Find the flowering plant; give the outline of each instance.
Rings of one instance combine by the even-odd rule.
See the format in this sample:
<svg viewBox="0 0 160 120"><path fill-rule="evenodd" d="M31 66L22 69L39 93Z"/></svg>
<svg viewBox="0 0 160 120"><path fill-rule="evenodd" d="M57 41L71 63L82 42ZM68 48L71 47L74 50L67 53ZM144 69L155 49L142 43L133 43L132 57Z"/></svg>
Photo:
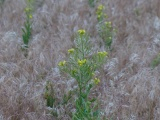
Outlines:
<svg viewBox="0 0 160 120"><path fill-rule="evenodd" d="M29 41L31 37L32 25L32 24L31 20L33 16L32 15L32 9L33 11L32 2L34 1L30 0L26 0L27 5L25 9L24 9L26 16L26 21L24 23L24 27L22 29L22 33L23 31L22 37L24 45L23 49L29 48L28 47Z"/></svg>
<svg viewBox="0 0 160 120"><path fill-rule="evenodd" d="M99 5L97 8L96 12L98 23L98 32L100 36L104 42L107 49L109 48L109 49L111 48L112 40L113 37L115 32L115 29L113 29L112 24L110 21L106 21L108 17L104 12L105 8L103 5Z"/></svg>
<svg viewBox="0 0 160 120"><path fill-rule="evenodd" d="M64 61L60 61L58 65L60 70L68 74L73 78L76 80L78 86L77 97L75 104L76 108L76 112L74 113L72 118L73 120L77 120L81 119L86 120L94 119L98 120L99 118L99 112L96 110L95 109L96 104L93 105L93 101L94 102L97 100L95 98L91 99L88 97L93 86L99 85L100 79L96 78L94 74L97 69L101 67L104 63L107 57L108 52L101 52L91 53L91 46L89 43L89 37L85 30L78 30L75 40L75 48L72 48L68 50L69 57L68 60Z"/></svg>

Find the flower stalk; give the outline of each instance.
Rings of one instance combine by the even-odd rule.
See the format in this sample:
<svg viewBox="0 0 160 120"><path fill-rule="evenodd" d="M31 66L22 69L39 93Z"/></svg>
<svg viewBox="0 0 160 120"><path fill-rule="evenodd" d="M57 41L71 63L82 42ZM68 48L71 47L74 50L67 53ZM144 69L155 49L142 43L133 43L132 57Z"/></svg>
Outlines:
<svg viewBox="0 0 160 120"><path fill-rule="evenodd" d="M96 78L95 74L94 74L97 69L98 69L105 63L108 53L104 51L105 52L93 52L91 56L92 57L89 57L91 53L91 47L88 34L87 34L85 30L78 30L76 36L74 43L75 41L75 48L72 48L68 50L69 56L68 60L64 61L60 61L58 64L60 71L68 74L73 78L76 80L78 87L77 98L75 104L76 108L76 112L74 114L73 112L72 120L86 119L89 120L94 119L98 120L100 116L98 115L100 114L94 115L94 114L97 110L93 108L96 103L94 103L95 101L90 102L92 101L88 97L90 93L92 88L100 83L100 79Z"/></svg>

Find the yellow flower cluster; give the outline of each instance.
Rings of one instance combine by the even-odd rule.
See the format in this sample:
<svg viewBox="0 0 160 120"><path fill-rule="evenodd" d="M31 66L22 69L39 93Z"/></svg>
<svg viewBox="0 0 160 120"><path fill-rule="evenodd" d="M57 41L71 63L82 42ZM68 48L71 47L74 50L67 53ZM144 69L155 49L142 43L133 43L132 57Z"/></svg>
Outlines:
<svg viewBox="0 0 160 120"><path fill-rule="evenodd" d="M105 25L110 28L111 28L111 22L105 22Z"/></svg>
<svg viewBox="0 0 160 120"><path fill-rule="evenodd" d="M81 29L83 30L78 30L79 35L84 35L86 33L85 30Z"/></svg>
<svg viewBox="0 0 160 120"><path fill-rule="evenodd" d="M78 65L81 66L86 63L87 60L85 59L83 60L78 60Z"/></svg>
<svg viewBox="0 0 160 120"><path fill-rule="evenodd" d="M109 40L113 39L111 38L113 37L109 37Z"/></svg>
<svg viewBox="0 0 160 120"><path fill-rule="evenodd" d="M97 84L95 85L99 84L100 80L101 79L95 78L94 80L94 84Z"/></svg>
<svg viewBox="0 0 160 120"><path fill-rule="evenodd" d="M102 5L99 5L97 9L100 11L101 11L106 8Z"/></svg>
<svg viewBox="0 0 160 120"><path fill-rule="evenodd" d="M100 13L97 17L98 21L100 19L102 15Z"/></svg>
<svg viewBox="0 0 160 120"><path fill-rule="evenodd" d="M31 20L33 16L30 14L29 17Z"/></svg>
<svg viewBox="0 0 160 120"><path fill-rule="evenodd" d="M32 19L33 17L31 11L32 13L32 9L30 7L26 7L25 10L26 16L27 14L28 19Z"/></svg>
<svg viewBox="0 0 160 120"><path fill-rule="evenodd" d="M72 48L68 50L68 53L73 53L74 51L74 49Z"/></svg>
<svg viewBox="0 0 160 120"><path fill-rule="evenodd" d="M98 55L103 56L107 56L109 54L105 51L103 52L98 52Z"/></svg>
<svg viewBox="0 0 160 120"><path fill-rule="evenodd" d="M107 17L107 15L103 13L103 10L106 8L102 5L99 5L96 12L97 16L98 21L99 20L102 19L103 15L105 17Z"/></svg>
<svg viewBox="0 0 160 120"><path fill-rule="evenodd" d="M28 7L26 7L25 10L25 12L30 12L32 9Z"/></svg>
<svg viewBox="0 0 160 120"><path fill-rule="evenodd" d="M64 66L66 63L66 61L63 61L59 62L58 66Z"/></svg>
<svg viewBox="0 0 160 120"><path fill-rule="evenodd" d="M95 73L92 73L92 76L95 76Z"/></svg>

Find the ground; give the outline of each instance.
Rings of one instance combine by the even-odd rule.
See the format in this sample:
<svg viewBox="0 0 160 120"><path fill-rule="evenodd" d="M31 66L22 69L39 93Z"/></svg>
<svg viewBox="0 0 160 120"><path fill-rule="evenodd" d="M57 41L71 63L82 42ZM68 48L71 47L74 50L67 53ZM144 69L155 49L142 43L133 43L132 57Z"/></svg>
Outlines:
<svg viewBox="0 0 160 120"><path fill-rule="evenodd" d="M105 12L108 16L108 20L112 22L113 27L117 29L117 33L114 37L111 47L114 49L109 53L109 58L105 64L102 71L97 74L101 77L101 82L95 90L98 98L101 104L101 108L104 118L115 120L159 120L160 116L160 101L159 97L160 91L160 76L159 78L160 68L158 65L153 69L151 65L152 62L160 52L160 38L159 34L160 30L160 0L99 0L95 5L95 7L90 7L87 0L35 0L32 27L33 28L31 41L29 42L28 55L26 58L21 48L22 42L22 33L21 29L25 20L25 16L24 9L26 6L25 0L1 0L0 3L0 120L54 120L58 119L63 120L69 120L71 119L69 115L65 114L65 107L59 108L59 119L49 114L49 108L46 107L46 103L44 96L46 81L50 81L54 86L55 95L57 99L61 99L63 94L64 93L73 88L74 84L72 79L60 74L58 68L57 69L58 62L66 58L68 49L74 46L74 36L77 30L81 29L85 29L90 36L90 39L95 48L104 49L104 44L100 45L101 41L102 41L97 32L97 26L96 9L98 5L103 4L105 7Z"/></svg>

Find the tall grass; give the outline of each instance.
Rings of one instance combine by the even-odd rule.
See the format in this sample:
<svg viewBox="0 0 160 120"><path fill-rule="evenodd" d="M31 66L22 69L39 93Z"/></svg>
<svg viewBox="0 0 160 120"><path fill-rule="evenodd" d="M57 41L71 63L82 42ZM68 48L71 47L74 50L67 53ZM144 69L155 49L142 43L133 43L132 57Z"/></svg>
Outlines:
<svg viewBox="0 0 160 120"><path fill-rule="evenodd" d="M20 27L24 22L22 18L24 13L23 9L25 6L24 0L5 0L0 13L1 18L0 23L0 109L0 118L7 120L19 120L23 119L34 120L71 120L73 115L78 116L80 111L75 103L79 103L78 98L79 88L76 80L70 79L71 76L65 73L60 75L57 69L58 61L62 60L61 65L67 66L70 56L73 56L74 52L77 51L73 40L73 34L79 28L85 28L92 38L88 40L96 46L92 50L91 54L85 58L75 62L77 66L82 67L89 64L89 62L93 57L99 51L93 51L98 48L97 41L101 40L99 33L94 29L97 23L96 15L94 14L95 8L88 7L88 1L82 0L72 1L74 0L45 0L43 4L38 5L34 14L33 22L31 26L34 30L31 34L31 38L28 45L29 51L27 60L19 49L20 40L19 35L21 31ZM101 65L104 67L104 71L94 75L91 81L90 81L93 85L89 93L88 100L96 99L89 108L95 113L96 109L100 114L102 110L104 113L99 115L104 117L101 119L112 118L111 120L154 120L158 120L160 117L160 101L158 97L160 90L159 77L158 54L160 50L158 34L159 34L159 0L154 0L151 2L139 0L132 1L126 0L121 1L117 0L111 1L101 0L105 8L103 12L108 14L108 18L102 22L111 22L111 27L117 26L118 30L115 38L111 45L114 49L111 53L107 64ZM151 63L155 56L155 62L154 60L155 69L151 69ZM139 8L140 16L135 13L135 8ZM86 104L81 104L84 106L89 106L90 102ZM71 73L76 76L76 70ZM91 107L97 104L95 110ZM100 49L104 50L104 43ZM97 81L100 83L96 85Z"/></svg>

